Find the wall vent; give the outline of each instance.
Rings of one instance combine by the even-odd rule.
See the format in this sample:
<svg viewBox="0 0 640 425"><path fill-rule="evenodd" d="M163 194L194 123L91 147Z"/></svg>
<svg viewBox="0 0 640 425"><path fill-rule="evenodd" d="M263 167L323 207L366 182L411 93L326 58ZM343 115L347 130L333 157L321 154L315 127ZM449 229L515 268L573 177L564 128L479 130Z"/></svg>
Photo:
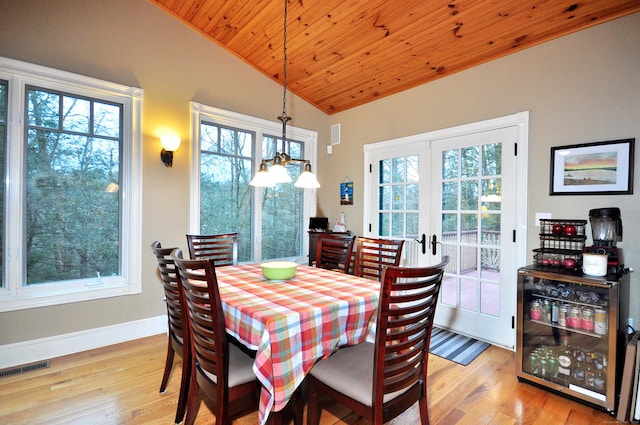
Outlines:
<svg viewBox="0 0 640 425"><path fill-rule="evenodd" d="M50 366L50 362L47 360L41 362L33 363L0 370L0 378L10 376L16 375L31 371L47 368Z"/></svg>

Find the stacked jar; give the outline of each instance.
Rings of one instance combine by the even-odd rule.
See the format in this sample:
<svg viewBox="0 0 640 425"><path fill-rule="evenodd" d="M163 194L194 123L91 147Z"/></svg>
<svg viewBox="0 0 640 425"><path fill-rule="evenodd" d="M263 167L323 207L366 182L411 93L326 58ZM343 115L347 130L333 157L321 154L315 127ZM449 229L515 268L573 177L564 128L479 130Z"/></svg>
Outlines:
<svg viewBox="0 0 640 425"><path fill-rule="evenodd" d="M533 374L545 378L555 377L557 375L559 366L557 353L552 349L545 346L540 346L532 351L529 355L527 369Z"/></svg>

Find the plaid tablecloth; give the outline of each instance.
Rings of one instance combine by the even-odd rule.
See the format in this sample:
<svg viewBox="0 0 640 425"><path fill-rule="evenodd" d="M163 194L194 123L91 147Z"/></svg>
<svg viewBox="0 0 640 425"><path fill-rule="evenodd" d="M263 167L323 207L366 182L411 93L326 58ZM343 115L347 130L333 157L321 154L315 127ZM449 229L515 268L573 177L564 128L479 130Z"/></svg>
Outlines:
<svg viewBox="0 0 640 425"><path fill-rule="evenodd" d="M340 346L361 343L366 338L379 297L379 282L298 264L296 277L288 281L274 282L263 279L260 264L243 264L216 268L216 272L226 321L227 331L250 349L257 350L254 370L263 387L260 398L259 409L260 424L264 425L271 411L278 411L284 408L296 389L317 360L328 356Z"/></svg>

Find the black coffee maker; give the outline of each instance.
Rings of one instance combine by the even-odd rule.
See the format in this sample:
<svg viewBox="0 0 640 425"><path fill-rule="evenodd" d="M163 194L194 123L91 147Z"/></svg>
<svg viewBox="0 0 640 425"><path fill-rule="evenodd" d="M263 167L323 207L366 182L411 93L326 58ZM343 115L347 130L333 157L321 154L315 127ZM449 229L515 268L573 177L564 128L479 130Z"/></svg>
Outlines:
<svg viewBox="0 0 640 425"><path fill-rule="evenodd" d="M584 252L591 253L608 254L608 276L613 276L620 277L624 270L624 264L622 250L615 245L622 240L623 230L622 225L620 209L613 207L609 208L590 209L589 213L589 217L591 225L593 245L585 247Z"/></svg>

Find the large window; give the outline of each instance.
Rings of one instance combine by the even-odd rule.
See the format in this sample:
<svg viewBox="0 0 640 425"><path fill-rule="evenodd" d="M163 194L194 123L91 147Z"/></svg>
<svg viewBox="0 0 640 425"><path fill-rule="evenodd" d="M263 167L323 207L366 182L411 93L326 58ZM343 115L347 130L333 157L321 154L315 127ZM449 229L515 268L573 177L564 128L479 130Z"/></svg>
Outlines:
<svg viewBox="0 0 640 425"><path fill-rule="evenodd" d="M275 123L192 103L193 151L192 201L191 232L204 234L234 232L239 232L239 261L260 261L269 259L284 258L300 260L306 255L308 218L315 209L315 192L296 188L292 184L282 184L272 188L252 188L249 183L261 159L272 157L281 145L281 138L276 135L281 128ZM316 133L290 127L287 135L290 140L290 153L292 157L315 160ZM300 165L288 165L287 170L294 182L302 170Z"/></svg>
<svg viewBox="0 0 640 425"><path fill-rule="evenodd" d="M0 311L4 311L121 295L140 292L140 119L142 90L118 85L7 59L0 58L0 76L3 80L0 90L0 134L2 158L0 166L8 183L2 197L2 285L0 289Z"/></svg>

